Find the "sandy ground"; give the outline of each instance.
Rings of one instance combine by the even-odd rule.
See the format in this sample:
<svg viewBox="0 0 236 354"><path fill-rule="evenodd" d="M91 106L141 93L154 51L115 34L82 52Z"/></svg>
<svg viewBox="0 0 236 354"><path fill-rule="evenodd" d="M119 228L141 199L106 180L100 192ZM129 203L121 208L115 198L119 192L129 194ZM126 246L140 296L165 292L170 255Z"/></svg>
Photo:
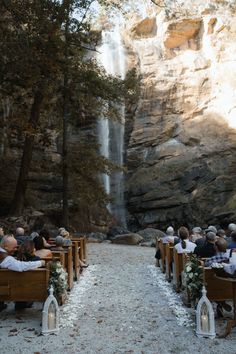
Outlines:
<svg viewBox="0 0 236 354"><path fill-rule="evenodd" d="M70 295L68 303L61 309L61 327L59 335L41 336L41 304L35 304L34 308L15 313L12 303L8 308L0 313L0 353L33 354L61 353L102 354L125 354L132 353L136 354L199 353L203 354L218 353L236 353L236 329L225 339L198 339L193 332L195 328L193 310L184 308L179 297L172 290L171 285L165 282L162 275L158 269L154 267L154 249L143 247L104 244L88 244L90 266L86 269ZM225 324L225 319L217 322L217 330Z"/></svg>

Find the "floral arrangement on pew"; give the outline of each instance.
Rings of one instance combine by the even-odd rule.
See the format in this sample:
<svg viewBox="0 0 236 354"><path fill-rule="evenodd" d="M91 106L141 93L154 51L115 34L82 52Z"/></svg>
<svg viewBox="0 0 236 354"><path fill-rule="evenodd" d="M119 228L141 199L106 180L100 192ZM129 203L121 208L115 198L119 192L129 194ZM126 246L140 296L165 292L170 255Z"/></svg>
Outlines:
<svg viewBox="0 0 236 354"><path fill-rule="evenodd" d="M184 276L185 284L184 284L187 290L189 296L192 301L196 303L196 300L200 298L201 296L201 292L203 284L203 271L201 267L199 267L201 264L199 260L196 255L190 255L188 260L185 265L184 270Z"/></svg>
<svg viewBox="0 0 236 354"><path fill-rule="evenodd" d="M50 273L49 280L48 288L49 290L52 285L54 291L54 295L56 298L59 304L65 303L64 302L67 296L68 280L68 275L66 271L64 269L59 261L52 261L48 263Z"/></svg>

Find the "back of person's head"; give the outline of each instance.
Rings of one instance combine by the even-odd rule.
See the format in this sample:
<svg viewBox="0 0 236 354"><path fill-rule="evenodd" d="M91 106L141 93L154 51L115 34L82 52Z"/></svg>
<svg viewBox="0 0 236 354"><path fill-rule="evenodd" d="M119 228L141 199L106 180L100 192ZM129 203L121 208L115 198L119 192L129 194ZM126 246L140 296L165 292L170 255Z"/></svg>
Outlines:
<svg viewBox="0 0 236 354"><path fill-rule="evenodd" d="M216 240L216 234L213 232L211 231L207 233L206 236L206 240L210 242L215 242Z"/></svg>
<svg viewBox="0 0 236 354"><path fill-rule="evenodd" d="M227 243L225 239L221 238L219 238L215 243L216 246L219 252L224 252L225 254L227 247Z"/></svg>
<svg viewBox="0 0 236 354"><path fill-rule="evenodd" d="M57 247L62 247L64 244L64 238L60 235L58 235L55 239L55 243Z"/></svg>
<svg viewBox="0 0 236 354"><path fill-rule="evenodd" d="M217 228L215 226L211 225L209 225L205 231L205 233L207 233L212 232L216 234L217 232Z"/></svg>
<svg viewBox="0 0 236 354"><path fill-rule="evenodd" d="M192 229L192 233L198 234L202 234L202 231L201 227L195 227Z"/></svg>
<svg viewBox="0 0 236 354"><path fill-rule="evenodd" d="M36 232L32 232L30 235L30 239L33 240L34 240L34 238L39 236L40 235Z"/></svg>
<svg viewBox="0 0 236 354"><path fill-rule="evenodd" d="M70 237L70 235L68 231L64 229L64 230L61 231L60 234L63 238L69 239Z"/></svg>
<svg viewBox="0 0 236 354"><path fill-rule="evenodd" d="M35 249L38 250L44 249L44 244L43 237L41 236L36 236L33 241L35 246Z"/></svg>
<svg viewBox="0 0 236 354"><path fill-rule="evenodd" d="M35 246L33 240L26 240L25 242L20 245L18 249L17 256L18 260L24 261L28 261L34 254Z"/></svg>
<svg viewBox="0 0 236 354"><path fill-rule="evenodd" d="M166 235L169 236L173 236L174 234L174 230L172 226L168 226L170 227L167 227L166 231Z"/></svg>
<svg viewBox="0 0 236 354"><path fill-rule="evenodd" d="M47 242L49 240L51 236L48 230L44 229L42 229L39 233L40 237L41 235Z"/></svg>
<svg viewBox="0 0 236 354"><path fill-rule="evenodd" d="M236 224L232 223L231 222L228 226L228 230L232 232L232 231L236 231Z"/></svg>
<svg viewBox="0 0 236 354"><path fill-rule="evenodd" d="M178 233L179 236L181 240L181 245L184 250L186 248L186 244L185 240L189 238L189 232L187 228L183 226L179 228Z"/></svg>
<svg viewBox="0 0 236 354"><path fill-rule="evenodd" d="M232 240L232 241L236 242L236 231L232 231L230 235L230 236Z"/></svg>
<svg viewBox="0 0 236 354"><path fill-rule="evenodd" d="M16 236L24 236L24 228L20 227L17 227L16 230Z"/></svg>
<svg viewBox="0 0 236 354"><path fill-rule="evenodd" d="M224 238L226 235L224 230L223 229L219 229L216 234L218 236L222 238Z"/></svg>
<svg viewBox="0 0 236 354"><path fill-rule="evenodd" d="M58 230L59 235L61 235L61 232L67 229L63 228L65 227L60 227Z"/></svg>

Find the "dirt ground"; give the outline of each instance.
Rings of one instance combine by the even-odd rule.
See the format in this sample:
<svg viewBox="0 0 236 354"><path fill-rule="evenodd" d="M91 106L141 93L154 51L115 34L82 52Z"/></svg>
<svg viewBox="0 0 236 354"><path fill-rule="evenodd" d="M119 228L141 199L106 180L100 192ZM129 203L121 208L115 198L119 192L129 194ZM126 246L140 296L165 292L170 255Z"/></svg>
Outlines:
<svg viewBox="0 0 236 354"><path fill-rule="evenodd" d="M58 335L41 336L41 316L42 304L36 303L32 309L15 312L13 304L9 304L7 310L0 312L0 354L29 354L66 353L93 354L97 353L106 354L144 354L195 353L206 354L217 353L236 353L236 329L225 339L198 339L195 334L195 320L193 310L184 307L179 296L174 293L170 284L165 281L162 274L154 265L154 248L135 246L114 245L106 243L100 244L88 244L89 260L89 266L84 272L69 296L68 302L61 308L60 321L60 331ZM218 332L225 324L226 318L216 322Z"/></svg>

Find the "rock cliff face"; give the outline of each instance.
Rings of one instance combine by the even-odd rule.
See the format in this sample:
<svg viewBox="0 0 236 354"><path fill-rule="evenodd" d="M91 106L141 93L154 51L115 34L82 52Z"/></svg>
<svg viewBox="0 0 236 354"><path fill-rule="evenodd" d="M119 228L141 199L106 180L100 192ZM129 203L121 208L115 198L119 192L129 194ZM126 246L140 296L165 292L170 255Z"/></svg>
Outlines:
<svg viewBox="0 0 236 354"><path fill-rule="evenodd" d="M178 10L162 11L126 29L126 43L129 50L130 66L135 65L139 68L141 83L141 94L135 116L127 125L127 129L130 133L127 139L127 160L128 172L126 189L127 193L127 204L131 222L137 227L151 225L161 227L171 224L177 226L183 224L204 226L210 222L223 225L232 220L236 221L236 187L235 183L236 171L236 44L235 4L229 1L211 1L210 5L199 0L196 5L194 1L185 1L185 7L179 7Z"/></svg>

